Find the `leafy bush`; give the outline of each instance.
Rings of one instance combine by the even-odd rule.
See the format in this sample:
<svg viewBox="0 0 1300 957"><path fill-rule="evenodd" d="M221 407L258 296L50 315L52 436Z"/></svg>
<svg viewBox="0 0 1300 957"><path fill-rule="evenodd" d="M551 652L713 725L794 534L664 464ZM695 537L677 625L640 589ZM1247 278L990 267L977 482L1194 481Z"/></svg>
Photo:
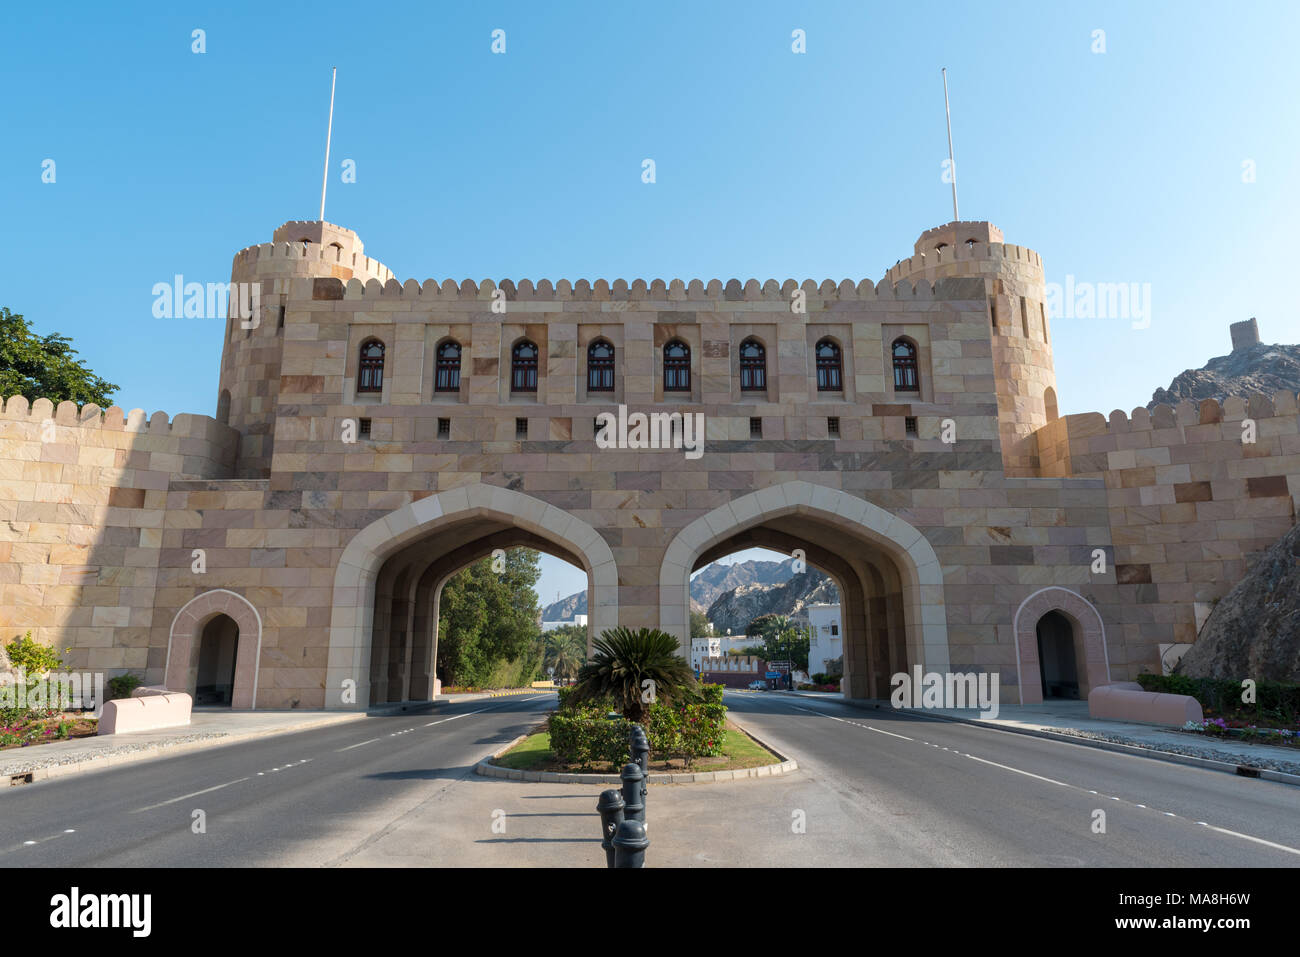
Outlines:
<svg viewBox="0 0 1300 957"><path fill-rule="evenodd" d="M560 689L561 708L549 719L551 749L559 760L584 767L600 764L620 765L629 761L628 740L631 723L624 718L612 719L607 715L616 709L614 699L610 697L576 700L567 689ZM649 707L645 726L653 757L682 757L688 763L695 758L722 754L726 709L722 702L723 686L714 684L698 685L694 700L678 700L672 704L660 699Z"/></svg>
<svg viewBox="0 0 1300 957"><path fill-rule="evenodd" d="M63 664L62 657L55 649L36 642L29 630L23 638L13 640L5 645L5 652L12 668L23 671L26 676L32 677L59 670ZM65 649L65 654L72 649Z"/></svg>
<svg viewBox="0 0 1300 957"><path fill-rule="evenodd" d="M1246 713L1266 716L1284 722L1293 724L1300 713L1300 685L1291 683L1258 681L1255 688L1256 701L1248 704L1242 701L1243 688L1241 679L1195 678L1180 674L1158 675L1142 673L1135 680L1145 691L1185 695L1195 698L1206 712L1233 714Z"/></svg>
<svg viewBox="0 0 1300 957"><path fill-rule="evenodd" d="M133 690L143 684L143 678L133 673L129 673L109 678L106 682L106 700L117 700L131 697Z"/></svg>

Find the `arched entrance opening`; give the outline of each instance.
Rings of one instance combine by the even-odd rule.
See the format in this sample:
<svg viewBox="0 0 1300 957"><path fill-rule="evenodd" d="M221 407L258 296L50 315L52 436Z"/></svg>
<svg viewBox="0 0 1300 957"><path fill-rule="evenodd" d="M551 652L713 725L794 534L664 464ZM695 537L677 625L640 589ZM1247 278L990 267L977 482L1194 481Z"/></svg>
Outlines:
<svg viewBox="0 0 1300 957"><path fill-rule="evenodd" d="M1070 621L1058 611L1050 611L1041 617L1036 626L1036 635L1041 683L1044 699L1079 699L1079 685L1077 664L1075 659L1073 630Z"/></svg>
<svg viewBox="0 0 1300 957"><path fill-rule="evenodd" d="M804 557L763 546L742 548L725 555L702 556L691 576L690 600L691 665L710 679L730 687L748 687L752 682L765 681L769 687L787 687L790 679L807 680L812 674L833 675L837 687L844 663L841 592L844 587L839 578ZM757 603L751 585L765 586ZM772 541L774 536L757 535L753 541Z"/></svg>
<svg viewBox="0 0 1300 957"><path fill-rule="evenodd" d="M1013 622L1016 640L1017 674L1021 704L1041 703L1048 697L1075 697L1086 700L1090 690L1110 684L1108 653L1106 645L1104 624L1096 608L1080 594L1060 586L1047 586L1028 596L1017 609ZM1073 678L1065 669L1073 666ZM1050 649L1051 658L1045 661Z"/></svg>
<svg viewBox="0 0 1300 957"><path fill-rule="evenodd" d="M234 689L239 635L238 623L227 614L217 614L203 628L199 642L198 665L193 703L197 705L214 705L231 706Z"/></svg>
<svg viewBox="0 0 1300 957"><path fill-rule="evenodd" d="M699 567L744 547L766 547L803 560L833 577L840 591L843 658L842 691L851 698L889 698L890 676L920 664L928 671L948 672L950 665L942 576L934 551L921 533L907 522L854 495L804 482L789 482L746 495L716 509L684 528L668 547L661 574L661 628L677 634L685 649L689 647L687 606L688 576Z"/></svg>
<svg viewBox="0 0 1300 957"><path fill-rule="evenodd" d="M467 673L461 660L440 647L440 637L456 642L463 636L447 632L458 625L444 614L443 597L448 584L459 574L469 572L476 563L487 562L487 574L495 574L494 564L504 575L516 549L530 549L551 555L581 568L579 557L541 536L488 516L476 516L448 525L398 551L383 563L377 581L374 609L374 637L369 658L370 705L433 700L443 683L466 684L488 680L483 673ZM592 601L593 581L588 572L588 602ZM587 616L587 645L591 637L591 616Z"/></svg>
<svg viewBox="0 0 1300 957"><path fill-rule="evenodd" d="M609 545L591 526L570 514L539 499L508 489L476 483L432 495L393 511L360 531L348 544L335 572L326 691L326 708L363 709L372 704L427 700L435 693L439 596L450 575L498 549L528 547L552 554L585 570L588 577L588 632L593 635L618 623L618 588L616 567Z"/></svg>
<svg viewBox="0 0 1300 957"><path fill-rule="evenodd" d="M261 615L245 597L227 589L214 589L194 597L179 610L172 622L164 671L164 682L167 689L194 695L196 704L205 703L199 699L215 695L234 710L253 709L256 705L262 624Z"/></svg>

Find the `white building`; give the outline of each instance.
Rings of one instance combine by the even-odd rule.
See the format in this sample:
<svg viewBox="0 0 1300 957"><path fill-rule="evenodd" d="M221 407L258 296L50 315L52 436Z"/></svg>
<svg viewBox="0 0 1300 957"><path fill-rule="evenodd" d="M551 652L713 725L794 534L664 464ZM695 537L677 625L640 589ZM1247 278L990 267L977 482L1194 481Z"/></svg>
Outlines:
<svg viewBox="0 0 1300 957"><path fill-rule="evenodd" d="M562 626L575 625L583 627L587 627L588 615L574 615L573 619L568 621L542 621L540 630L544 633Z"/></svg>
<svg viewBox="0 0 1300 957"><path fill-rule="evenodd" d="M809 654L809 674L823 673L827 672L827 662L841 657L843 653L841 630L841 608L839 604L818 603L807 606L808 621L812 632Z"/></svg>

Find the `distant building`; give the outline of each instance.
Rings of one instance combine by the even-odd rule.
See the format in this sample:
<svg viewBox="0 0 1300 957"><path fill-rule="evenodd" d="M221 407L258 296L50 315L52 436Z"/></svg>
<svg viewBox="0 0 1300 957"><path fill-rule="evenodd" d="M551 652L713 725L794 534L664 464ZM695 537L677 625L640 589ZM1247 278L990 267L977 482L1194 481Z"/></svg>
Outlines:
<svg viewBox="0 0 1300 957"><path fill-rule="evenodd" d="M827 662L840 658L842 654L841 617L841 605L837 604L818 603L807 606L808 622L812 632L809 653L809 674L827 673Z"/></svg>
<svg viewBox="0 0 1300 957"><path fill-rule="evenodd" d="M588 621L588 615L574 615L573 620L563 621L545 621L541 622L541 629L543 633L550 631L563 626L575 625L586 628Z"/></svg>

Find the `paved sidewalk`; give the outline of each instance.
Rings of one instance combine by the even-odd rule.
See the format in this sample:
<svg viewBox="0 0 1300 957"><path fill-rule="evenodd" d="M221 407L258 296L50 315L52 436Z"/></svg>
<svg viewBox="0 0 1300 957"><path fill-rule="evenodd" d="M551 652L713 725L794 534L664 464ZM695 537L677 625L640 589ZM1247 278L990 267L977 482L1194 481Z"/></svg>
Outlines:
<svg viewBox="0 0 1300 957"><path fill-rule="evenodd" d="M93 736L31 747L0 750L0 786L11 776L31 773L33 781L53 777L113 767L129 762L172 755L190 750L357 720L367 716L365 712L307 711L273 711L233 712L227 709L196 709L188 726L102 736Z"/></svg>
<svg viewBox="0 0 1300 957"><path fill-rule="evenodd" d="M1040 734L1044 732L1067 735L1087 741L1101 741L1135 746L1171 754L1300 774L1300 750L1223 738L1184 733L1165 726L1090 718L1087 701L1053 701L1030 705L1001 704L996 718L983 717L978 709L905 709L915 713L1023 733ZM865 699L846 700L839 692L768 692L769 693L831 700L864 710L893 709L888 701Z"/></svg>

